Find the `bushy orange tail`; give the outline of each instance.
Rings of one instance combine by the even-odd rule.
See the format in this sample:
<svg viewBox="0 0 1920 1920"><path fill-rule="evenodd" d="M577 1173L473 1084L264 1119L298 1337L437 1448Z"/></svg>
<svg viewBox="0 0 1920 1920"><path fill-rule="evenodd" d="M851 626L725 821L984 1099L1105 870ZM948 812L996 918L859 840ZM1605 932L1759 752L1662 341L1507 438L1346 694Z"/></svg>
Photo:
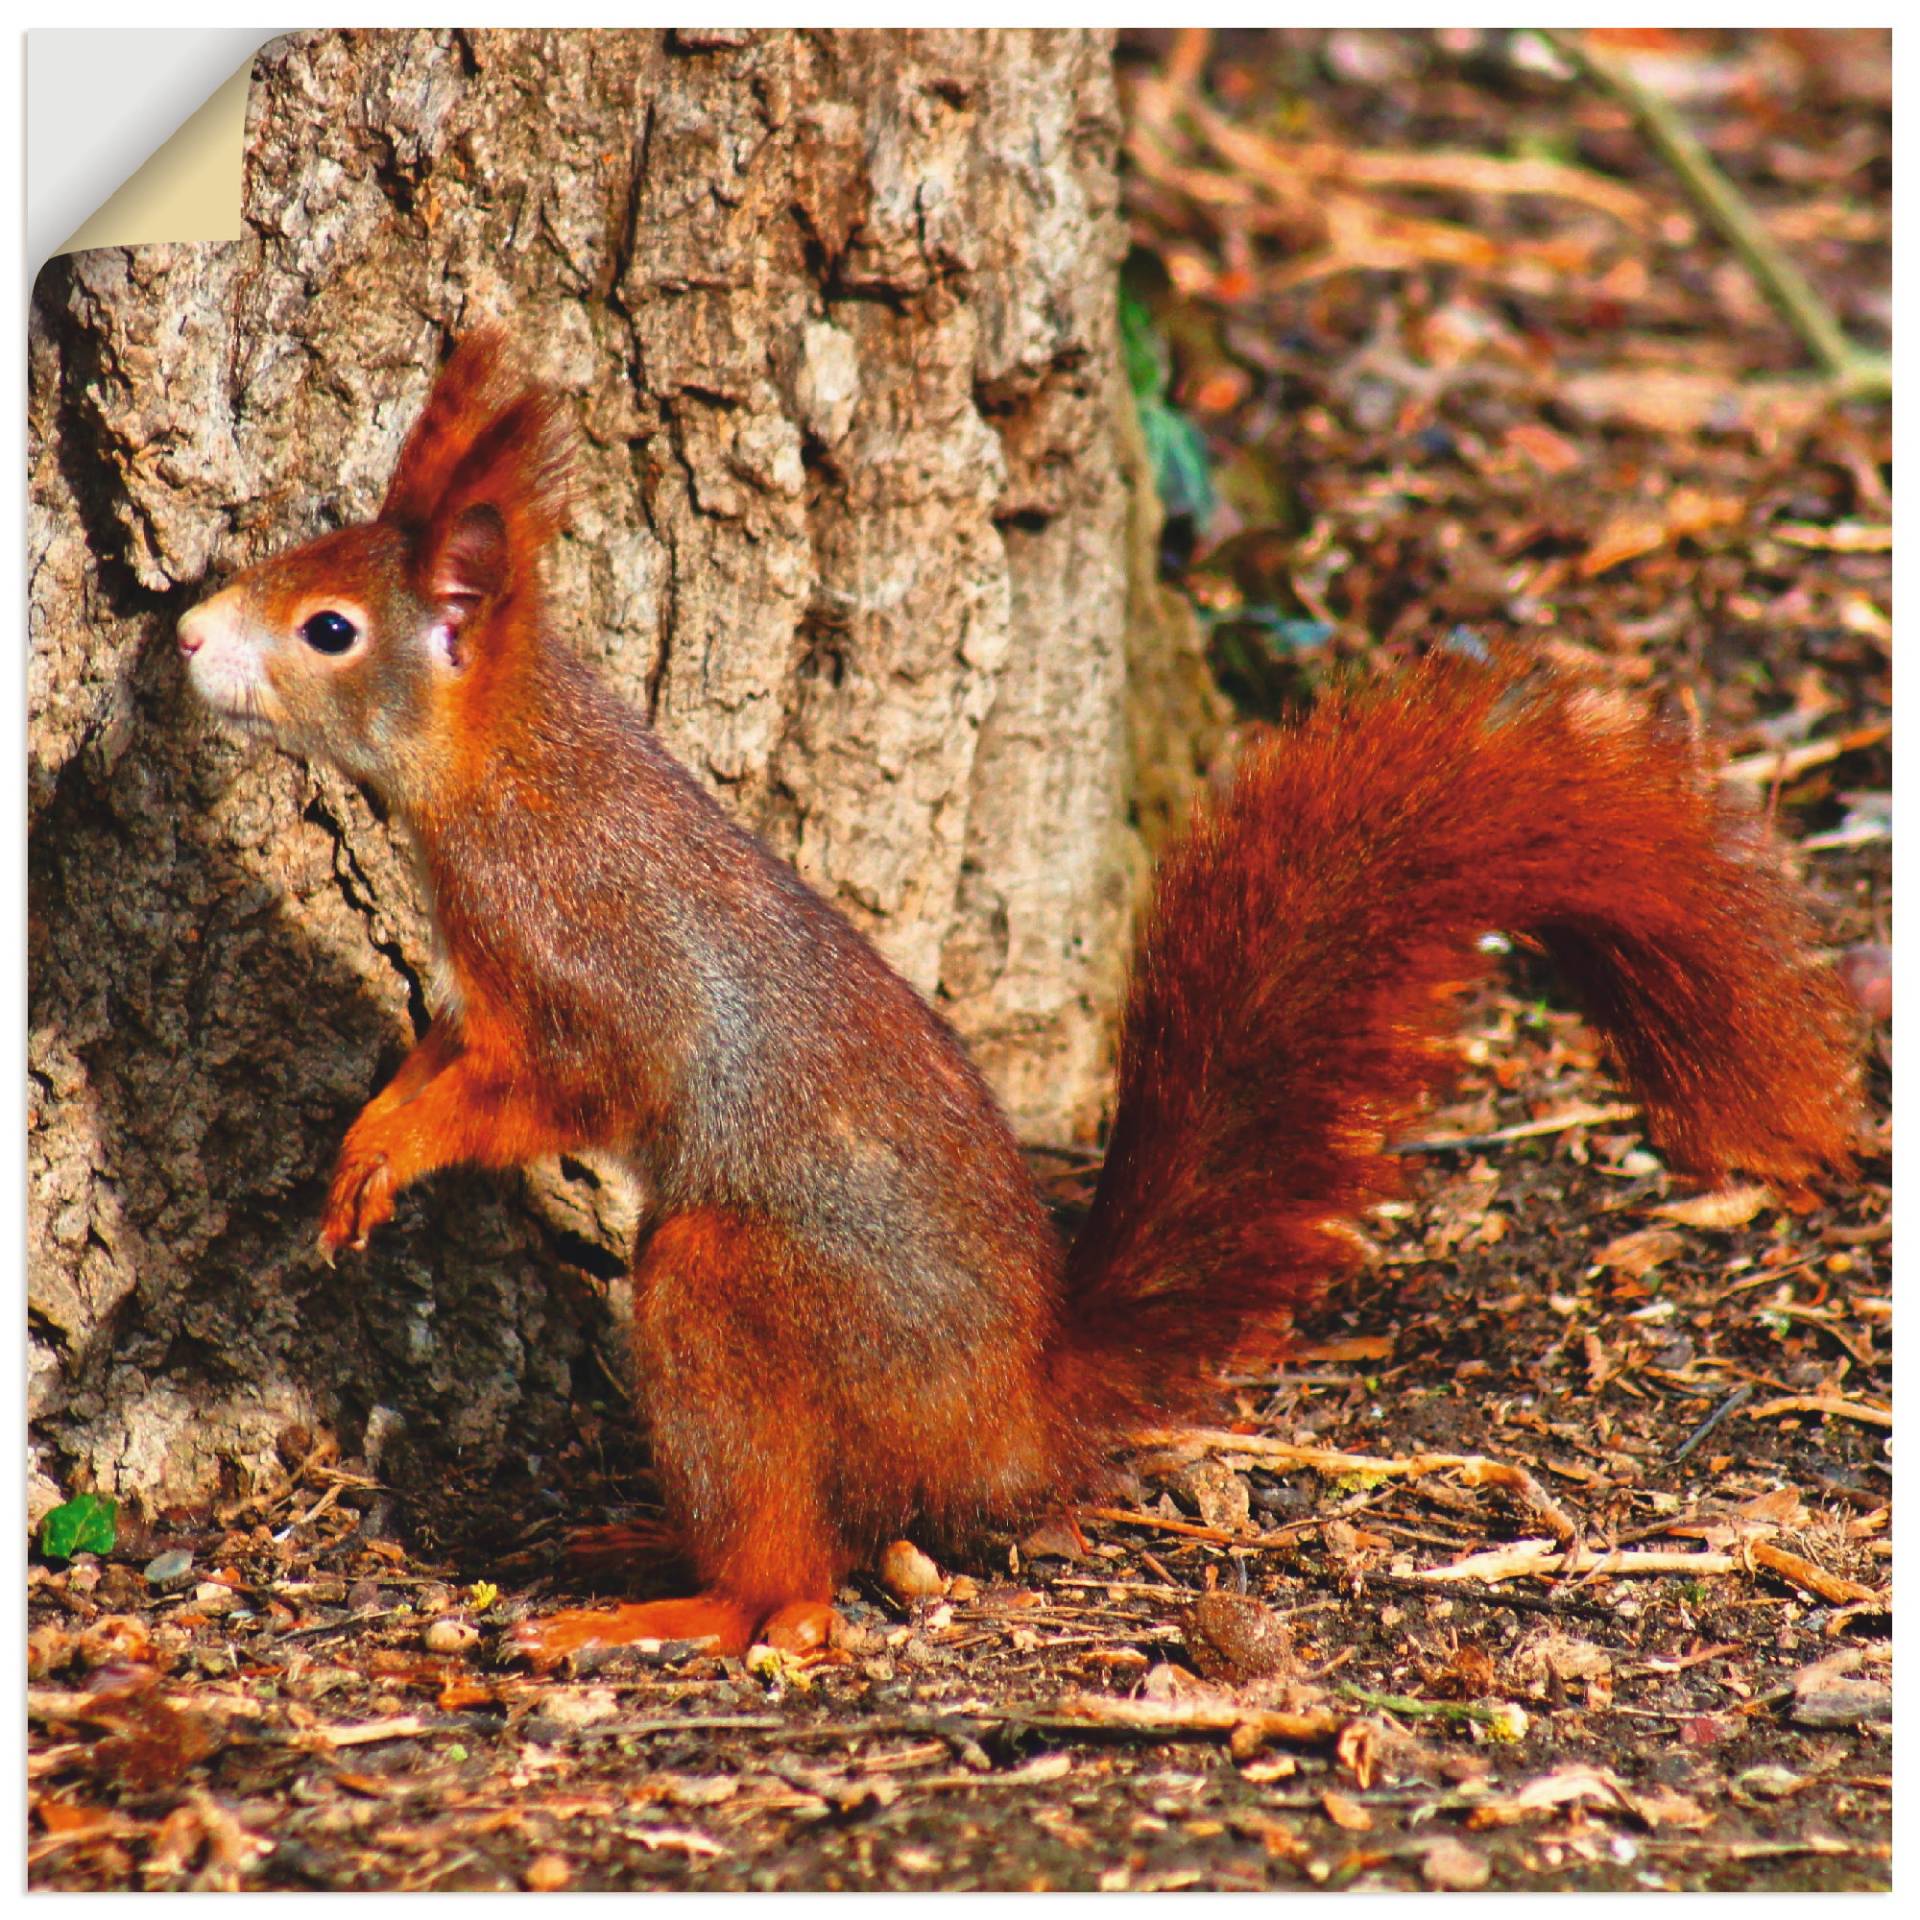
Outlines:
<svg viewBox="0 0 1920 1920"><path fill-rule="evenodd" d="M1493 930L1534 938L1580 991L1645 1111L1652 1138L1678 1167L1709 1176L1738 1167L1791 1187L1847 1161L1857 1101L1855 1020L1791 883L1686 735L1637 706L1499 657L1492 665L1436 654L1389 683L1340 692L1249 750L1226 788L1201 802L1187 838L1164 863L1135 960L1111 1145L1091 1217L1071 1253L1061 1392L1099 1427L1179 1406L1202 1375L1256 1325L1308 1301L1359 1255L1354 1217L1400 1190L1401 1163L1382 1149L1445 1072L1451 1003L1489 964L1478 942Z"/></svg>

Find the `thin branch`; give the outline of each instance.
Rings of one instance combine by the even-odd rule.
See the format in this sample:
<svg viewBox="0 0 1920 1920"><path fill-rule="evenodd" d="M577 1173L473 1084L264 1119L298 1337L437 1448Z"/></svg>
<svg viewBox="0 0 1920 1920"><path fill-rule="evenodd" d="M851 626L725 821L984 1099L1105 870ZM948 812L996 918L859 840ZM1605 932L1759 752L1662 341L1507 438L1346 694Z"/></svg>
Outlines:
<svg viewBox="0 0 1920 1920"><path fill-rule="evenodd" d="M1435 1136L1389 1144L1387 1151L1395 1156L1473 1150L1542 1137L1594 1125L1610 1124L1639 1118L1640 1108L1628 1102L1603 1105L1582 1104L1529 1122L1515 1124L1485 1133Z"/></svg>
<svg viewBox="0 0 1920 1920"><path fill-rule="evenodd" d="M1575 31L1536 27L1531 30L1572 66L1584 80L1630 112L1649 143L1670 168L1694 206L1722 235L1783 319L1793 329L1823 372L1851 397L1884 398L1891 394L1891 360L1852 341L1820 294L1776 244L1745 199L1670 105L1622 64L1598 53Z"/></svg>

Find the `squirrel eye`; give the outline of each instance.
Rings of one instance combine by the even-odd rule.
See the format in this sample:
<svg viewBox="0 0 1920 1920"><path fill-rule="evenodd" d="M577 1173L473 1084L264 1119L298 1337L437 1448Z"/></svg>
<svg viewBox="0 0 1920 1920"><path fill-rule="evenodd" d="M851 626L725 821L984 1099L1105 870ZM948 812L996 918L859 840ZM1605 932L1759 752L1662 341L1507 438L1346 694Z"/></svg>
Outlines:
<svg viewBox="0 0 1920 1920"><path fill-rule="evenodd" d="M358 636L358 630L351 620L334 610L324 610L311 615L298 630L306 644L323 654L338 655L350 648Z"/></svg>

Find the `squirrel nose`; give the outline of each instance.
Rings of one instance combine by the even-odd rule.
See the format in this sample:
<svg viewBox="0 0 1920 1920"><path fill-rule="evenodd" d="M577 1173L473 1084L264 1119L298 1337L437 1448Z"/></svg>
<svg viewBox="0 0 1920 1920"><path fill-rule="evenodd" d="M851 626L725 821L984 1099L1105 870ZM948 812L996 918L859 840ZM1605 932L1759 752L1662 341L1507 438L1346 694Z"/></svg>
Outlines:
<svg viewBox="0 0 1920 1920"><path fill-rule="evenodd" d="M176 625L176 641L182 657L190 659L204 646L234 626L239 609L239 601L232 588L227 588L205 599L182 615Z"/></svg>

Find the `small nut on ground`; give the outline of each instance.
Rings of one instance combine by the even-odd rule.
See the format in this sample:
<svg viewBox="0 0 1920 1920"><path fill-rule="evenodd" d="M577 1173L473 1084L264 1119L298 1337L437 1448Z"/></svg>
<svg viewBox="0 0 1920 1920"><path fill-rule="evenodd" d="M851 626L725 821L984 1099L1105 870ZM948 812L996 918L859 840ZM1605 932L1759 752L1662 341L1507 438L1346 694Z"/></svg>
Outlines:
<svg viewBox="0 0 1920 1920"><path fill-rule="evenodd" d="M881 1557L879 1570L882 1583L893 1596L905 1604L937 1597L944 1591L944 1583L937 1567L927 1555L909 1541L897 1540L887 1547Z"/></svg>
<svg viewBox="0 0 1920 1920"><path fill-rule="evenodd" d="M545 1892L562 1890L571 1882L571 1870L565 1858L555 1853L547 1853L536 1857L527 1867L523 1876L523 1883L528 1890Z"/></svg>
<svg viewBox="0 0 1920 1920"><path fill-rule="evenodd" d="M461 1654L472 1648L480 1638L479 1630L468 1621L455 1618L439 1618L430 1622L422 1636L424 1647L430 1653L446 1655Z"/></svg>

